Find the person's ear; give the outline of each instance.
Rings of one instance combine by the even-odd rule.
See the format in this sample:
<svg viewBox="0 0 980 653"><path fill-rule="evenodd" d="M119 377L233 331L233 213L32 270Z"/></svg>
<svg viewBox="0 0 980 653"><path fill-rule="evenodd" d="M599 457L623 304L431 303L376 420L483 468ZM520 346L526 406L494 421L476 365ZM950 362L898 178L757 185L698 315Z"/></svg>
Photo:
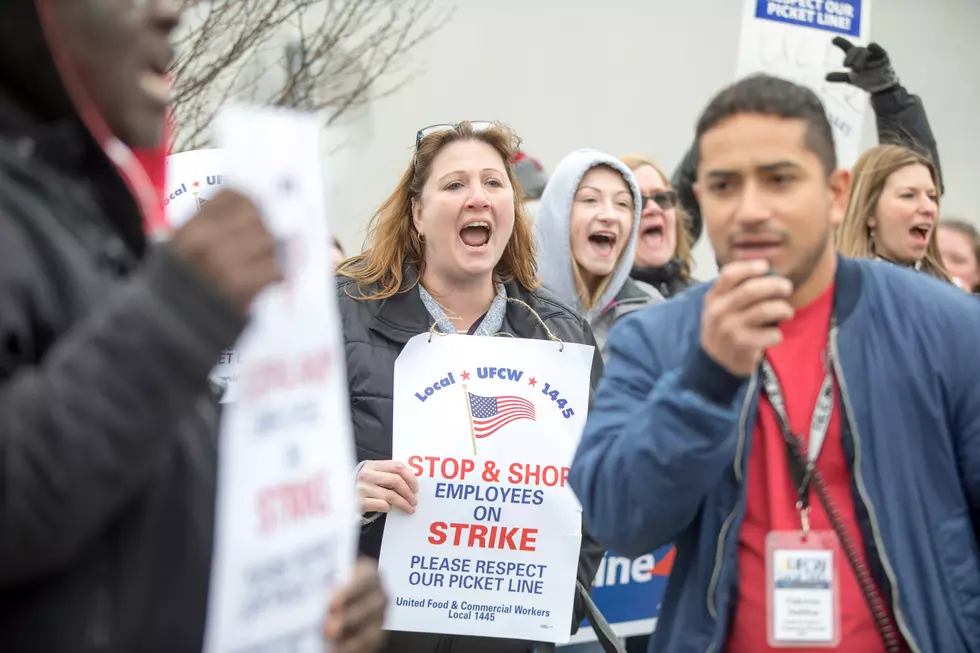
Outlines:
<svg viewBox="0 0 980 653"><path fill-rule="evenodd" d="M843 223L847 208L851 187L852 179L850 171L841 168L833 171L828 178L828 191L831 202L831 223L835 228L840 227Z"/></svg>
<svg viewBox="0 0 980 653"><path fill-rule="evenodd" d="M420 237L424 237L424 231L422 226L421 205L421 201L418 199L412 199L412 216L413 224Z"/></svg>

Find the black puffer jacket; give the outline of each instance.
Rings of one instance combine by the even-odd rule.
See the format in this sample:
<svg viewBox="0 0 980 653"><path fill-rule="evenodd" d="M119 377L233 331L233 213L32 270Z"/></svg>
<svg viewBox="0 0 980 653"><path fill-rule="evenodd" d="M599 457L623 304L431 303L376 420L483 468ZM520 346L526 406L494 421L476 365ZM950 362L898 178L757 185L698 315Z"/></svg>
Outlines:
<svg viewBox="0 0 980 653"><path fill-rule="evenodd" d="M351 410L358 460L389 460L392 455L393 371L396 359L410 338L430 330L432 321L415 286L415 272L411 271L405 282L406 291L380 301L352 299L362 293L353 281L341 278L338 282L338 295L346 350ZM531 650L533 644L525 641L396 632L391 634L386 651L392 653L524 653ZM566 342L596 345L587 324L553 295L542 289L530 292L514 283L506 284L507 297L522 300L535 311L557 337ZM547 337L540 323L526 308L516 303L508 303L502 331L521 338L542 339ZM579 560L578 579L584 587L589 588L603 554L602 546L585 534ZM361 552L374 558L379 556L385 521L383 516L363 529L360 541ZM595 389L602 372L602 362L597 350L594 358L590 394ZM576 596L574 615L575 627L587 615L582 601Z"/></svg>
<svg viewBox="0 0 980 653"><path fill-rule="evenodd" d="M66 98L41 44L40 27L25 9L25 0L0 2L0 98L0 651L59 653L199 653L202 647L211 558L216 459L217 408L210 395L206 376L223 349L232 344L244 325L244 317L164 247L154 250L143 238L141 213L113 166L70 108L34 98ZM38 87L28 92L2 75L4 65L30 68Z"/></svg>

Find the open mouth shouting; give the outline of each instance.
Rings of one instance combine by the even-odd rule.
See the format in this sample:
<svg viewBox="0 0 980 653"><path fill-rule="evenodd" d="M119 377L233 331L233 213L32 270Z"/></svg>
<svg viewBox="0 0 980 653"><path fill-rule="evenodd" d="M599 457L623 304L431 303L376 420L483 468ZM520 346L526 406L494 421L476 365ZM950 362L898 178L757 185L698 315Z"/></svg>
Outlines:
<svg viewBox="0 0 980 653"><path fill-rule="evenodd" d="M930 223L923 223L913 226L909 231L909 232L915 245L924 249L928 244L930 235L932 231L933 225Z"/></svg>
<svg viewBox="0 0 980 653"><path fill-rule="evenodd" d="M485 251L488 247L492 233L492 228L489 221L483 220L475 220L464 225L459 233L459 237L464 246L467 250L476 252L481 251Z"/></svg>
<svg viewBox="0 0 980 653"><path fill-rule="evenodd" d="M616 245L618 241L618 237L616 233L606 230L600 230L589 235L588 240L595 254L600 257L605 258L613 256L616 250Z"/></svg>
<svg viewBox="0 0 980 653"><path fill-rule="evenodd" d="M658 249L664 246L665 242L665 225L662 218L657 218L650 220L646 220L641 224L640 235L640 240L645 247L651 249Z"/></svg>

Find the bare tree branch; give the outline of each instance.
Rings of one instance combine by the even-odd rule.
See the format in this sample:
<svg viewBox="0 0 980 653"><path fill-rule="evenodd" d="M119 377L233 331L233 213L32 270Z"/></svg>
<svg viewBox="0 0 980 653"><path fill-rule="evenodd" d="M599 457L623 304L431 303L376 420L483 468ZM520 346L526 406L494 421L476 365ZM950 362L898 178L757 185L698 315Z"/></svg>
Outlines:
<svg viewBox="0 0 980 653"><path fill-rule="evenodd" d="M171 71L175 84L172 100L173 108L174 152L202 147L208 142L212 120L222 105L230 101L246 101L321 112L326 124L334 124L358 106L396 92L414 77L410 64L412 51L435 33L452 18L453 9L439 9L433 0L181 0L189 28L177 39L178 58Z"/></svg>

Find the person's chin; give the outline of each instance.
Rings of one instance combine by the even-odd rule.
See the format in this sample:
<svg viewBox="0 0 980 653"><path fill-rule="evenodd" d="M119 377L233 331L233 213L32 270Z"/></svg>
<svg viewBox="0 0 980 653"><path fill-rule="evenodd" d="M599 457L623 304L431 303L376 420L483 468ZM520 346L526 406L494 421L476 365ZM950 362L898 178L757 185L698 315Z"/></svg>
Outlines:
<svg viewBox="0 0 980 653"><path fill-rule="evenodd" d="M155 149L162 145L164 134L164 125L167 117L166 110L155 106L144 106L137 110L131 111L129 117L116 127L109 125L118 138L131 148L144 149Z"/></svg>
<svg viewBox="0 0 980 653"><path fill-rule="evenodd" d="M650 269L662 267L668 263L670 259L669 253L657 251L658 252L650 252L640 257L637 257L635 265L637 267L645 269Z"/></svg>
<svg viewBox="0 0 980 653"><path fill-rule="evenodd" d="M913 264L924 259L927 253L927 246L924 245L920 247L914 246L908 250L903 258Z"/></svg>
<svg viewBox="0 0 980 653"><path fill-rule="evenodd" d="M595 262L588 262L582 265L582 269L594 278L603 278L613 273L615 269L615 265L610 265L604 262L599 263Z"/></svg>
<svg viewBox="0 0 980 653"><path fill-rule="evenodd" d="M499 257L487 256L466 256L458 258L456 262L458 270L466 277L477 277L491 274L499 261Z"/></svg>

